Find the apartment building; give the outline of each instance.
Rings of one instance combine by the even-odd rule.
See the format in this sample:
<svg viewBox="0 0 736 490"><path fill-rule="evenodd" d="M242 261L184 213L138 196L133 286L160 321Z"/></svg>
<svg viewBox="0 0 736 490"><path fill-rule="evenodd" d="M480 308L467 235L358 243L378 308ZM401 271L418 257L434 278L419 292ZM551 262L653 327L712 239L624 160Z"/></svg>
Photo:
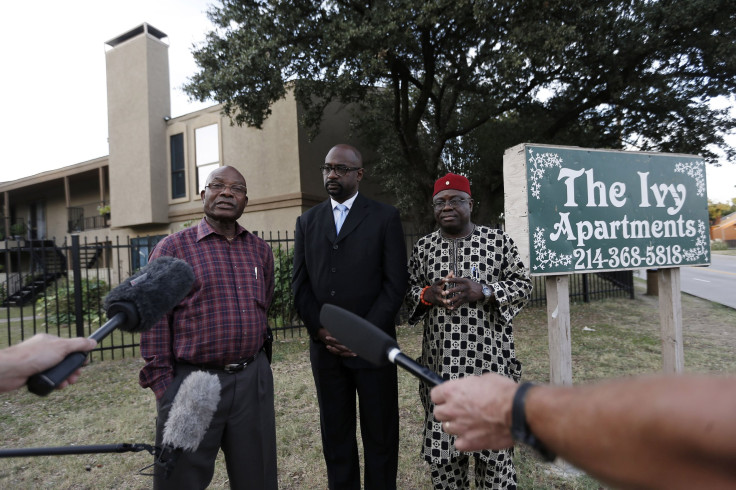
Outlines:
<svg viewBox="0 0 736 490"><path fill-rule="evenodd" d="M3 246L6 292L12 292L25 275L32 275L47 267L46 258L17 252L36 247L69 242L74 235L97 251L86 263L112 270L130 270L128 260L138 267L155 238L177 231L202 217L200 191L209 172L218 166L229 165L241 171L248 183L249 204L239 222L250 231L275 231L292 233L296 218L307 209L326 198L319 167L330 147L337 143L346 142L362 146L349 133L350 113L344 106L334 105L326 112L319 136L310 141L306 129L299 125L301 108L291 95L273 105L272 114L261 129L233 125L217 105L177 117L171 117L167 35L151 25L145 23L106 42L106 58L109 155L14 181L0 183L2 218L0 232L6 239ZM139 257L113 256L108 245L128 241L140 244ZM361 191L378 199L386 199L368 175L361 185ZM21 259L11 260L12 251Z"/></svg>

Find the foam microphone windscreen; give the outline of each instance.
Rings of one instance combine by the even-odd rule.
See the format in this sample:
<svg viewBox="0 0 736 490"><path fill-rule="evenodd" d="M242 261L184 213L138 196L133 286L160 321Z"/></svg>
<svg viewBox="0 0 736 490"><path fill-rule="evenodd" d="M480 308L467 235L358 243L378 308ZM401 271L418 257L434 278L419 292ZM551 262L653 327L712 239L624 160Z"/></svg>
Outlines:
<svg viewBox="0 0 736 490"><path fill-rule="evenodd" d="M216 375L201 371L194 371L185 378L176 394L164 426L162 443L166 446L187 451L195 451L204 437L219 403L221 387L219 379Z"/></svg>
<svg viewBox="0 0 736 490"><path fill-rule="evenodd" d="M117 307L131 302L135 307L139 321L132 321L126 322L117 328L131 332L139 332L149 330L158 321L161 316L174 308L190 291L195 280L193 269L186 261L168 256L162 256L153 260L110 292L104 300L104 305L108 318L112 318L118 312L126 309Z"/></svg>

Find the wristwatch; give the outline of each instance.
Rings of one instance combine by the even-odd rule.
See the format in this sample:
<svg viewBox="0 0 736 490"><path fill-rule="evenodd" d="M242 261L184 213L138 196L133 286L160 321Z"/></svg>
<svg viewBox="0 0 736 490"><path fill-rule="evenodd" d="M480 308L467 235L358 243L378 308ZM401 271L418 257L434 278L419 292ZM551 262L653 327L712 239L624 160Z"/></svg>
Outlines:
<svg viewBox="0 0 736 490"><path fill-rule="evenodd" d="M548 449L532 432L526 420L525 403L527 393L535 384L530 382L525 382L517 389L512 402L512 410L511 435L514 440L525 444L536 450L540 454L544 460L550 462L555 460L556 454Z"/></svg>
<svg viewBox="0 0 736 490"><path fill-rule="evenodd" d="M493 297L493 293L491 288L485 284L481 283L482 287L482 292L484 296L483 304L487 304L492 298Z"/></svg>

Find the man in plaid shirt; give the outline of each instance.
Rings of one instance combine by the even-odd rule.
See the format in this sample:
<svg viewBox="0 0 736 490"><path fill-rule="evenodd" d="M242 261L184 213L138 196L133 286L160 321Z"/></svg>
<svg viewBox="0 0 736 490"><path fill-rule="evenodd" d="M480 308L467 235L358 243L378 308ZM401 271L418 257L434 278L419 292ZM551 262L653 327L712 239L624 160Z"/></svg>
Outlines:
<svg viewBox="0 0 736 490"><path fill-rule="evenodd" d="M235 168L225 166L215 170L207 177L207 184L201 194L205 216L197 225L171 235L159 242L151 254L150 260L165 255L185 260L192 266L196 279L188 295L150 330L141 335L141 353L146 363L140 373L140 386L152 389L156 395L158 412L155 444L160 447L165 423L175 396L184 378L194 371L205 370L218 376L222 387L220 402L205 436L196 451L181 453L169 477L165 479L162 467L155 467L154 488L206 488L212 479L216 457L221 447L224 453L231 488L277 489L276 445L273 378L269 362L262 351L267 331L267 313L274 291L273 254L267 243L236 223L248 202L246 180Z"/></svg>

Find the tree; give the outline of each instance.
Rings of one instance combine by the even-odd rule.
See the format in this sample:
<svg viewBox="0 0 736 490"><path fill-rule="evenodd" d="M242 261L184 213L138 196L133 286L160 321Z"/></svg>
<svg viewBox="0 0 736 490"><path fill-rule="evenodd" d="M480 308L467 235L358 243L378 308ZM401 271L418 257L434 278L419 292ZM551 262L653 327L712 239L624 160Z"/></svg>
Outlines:
<svg viewBox="0 0 736 490"><path fill-rule="evenodd" d="M200 68L184 89L195 99L219 101L235 123L261 127L273 103L284 96L289 86L305 109L304 124L316 133L325 105L334 100L357 107L355 127L376 145L381 161L373 162L387 187L394 190L402 210L427 223L431 216L428 205L433 181L449 169L461 172L497 189L501 189L497 132L508 135L507 146L526 141L699 154L714 162L720 149L732 160L736 154L722 139L736 124L725 109L715 109L708 103L718 96L729 96L736 87L736 2L729 0L629 0L614 2L599 0L389 0L383 1L223 0L222 6L210 9L209 16L216 28L193 53ZM489 212L494 199L485 198Z"/></svg>
<svg viewBox="0 0 736 490"><path fill-rule="evenodd" d="M736 198L732 198L730 204L727 203L715 202L708 200L708 208L710 223L714 224L717 219L730 214L736 211Z"/></svg>

